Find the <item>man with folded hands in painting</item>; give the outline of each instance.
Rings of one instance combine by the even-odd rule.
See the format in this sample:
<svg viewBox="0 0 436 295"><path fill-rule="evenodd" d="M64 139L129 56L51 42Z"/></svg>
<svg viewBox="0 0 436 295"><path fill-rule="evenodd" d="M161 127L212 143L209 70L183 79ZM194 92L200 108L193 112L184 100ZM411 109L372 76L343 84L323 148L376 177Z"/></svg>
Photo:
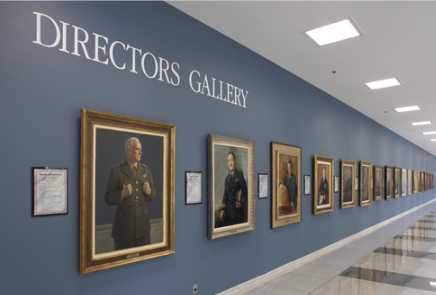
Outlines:
<svg viewBox="0 0 436 295"><path fill-rule="evenodd" d="M229 152L227 155L227 160L228 174L225 179L225 185L223 199L223 208L219 212L219 218L216 227L227 226L246 222L247 208L247 185L242 170L237 169L237 160L234 152Z"/></svg>
<svg viewBox="0 0 436 295"><path fill-rule="evenodd" d="M107 185L105 197L106 204L117 207L113 223L112 234L116 250L124 249L146 245L150 243L150 221L149 204L153 198L155 191L152 174L150 168L146 165L140 162L142 154L142 146L140 140L135 137L131 137L125 143L125 162L111 169L110 176Z"/></svg>

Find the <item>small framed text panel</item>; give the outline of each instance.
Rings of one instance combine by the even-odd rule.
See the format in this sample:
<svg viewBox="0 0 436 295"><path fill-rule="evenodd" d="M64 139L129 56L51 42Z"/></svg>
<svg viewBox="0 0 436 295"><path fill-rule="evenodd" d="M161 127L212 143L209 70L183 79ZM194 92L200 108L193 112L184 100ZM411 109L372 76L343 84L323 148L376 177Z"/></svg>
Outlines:
<svg viewBox="0 0 436 295"><path fill-rule="evenodd" d="M32 198L32 216L36 217L39 216L64 215L68 214L68 170L64 168L33 167L32 168L32 189L33 193Z"/></svg>

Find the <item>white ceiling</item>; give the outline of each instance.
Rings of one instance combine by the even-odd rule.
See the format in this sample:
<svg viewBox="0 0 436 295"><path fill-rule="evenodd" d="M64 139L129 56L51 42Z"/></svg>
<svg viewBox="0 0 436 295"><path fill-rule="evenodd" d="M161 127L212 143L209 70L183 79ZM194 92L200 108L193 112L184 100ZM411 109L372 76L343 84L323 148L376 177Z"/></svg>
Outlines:
<svg viewBox="0 0 436 295"><path fill-rule="evenodd" d="M323 90L433 154L436 155L436 142L430 142L431 136L423 136L422 131L436 130L436 2L171 2L172 5L229 37ZM320 47L303 33L307 30L341 20L349 17L358 27L362 35L360 37ZM402 86L372 91L363 83L396 76L401 82ZM421 107L421 112L397 113L392 108L416 104ZM433 126L412 127L411 122L432 120ZM332 70L337 71L333 76Z"/></svg>

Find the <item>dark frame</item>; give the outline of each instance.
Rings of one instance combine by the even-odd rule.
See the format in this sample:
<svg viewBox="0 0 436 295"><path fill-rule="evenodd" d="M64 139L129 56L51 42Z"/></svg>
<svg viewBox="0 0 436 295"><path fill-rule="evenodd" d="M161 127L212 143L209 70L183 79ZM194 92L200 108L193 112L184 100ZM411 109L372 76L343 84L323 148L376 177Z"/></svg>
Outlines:
<svg viewBox="0 0 436 295"><path fill-rule="evenodd" d="M57 216L68 215L69 213L69 173L68 168L64 167L56 167L38 166L35 166L31 167L31 174L32 180L31 187L32 185L31 192L32 190L31 207L31 216L34 217L40 217ZM35 214L35 184L34 171L37 170L48 170L62 170L66 171L66 182L67 180L66 186L67 184L66 193L66 212L49 214Z"/></svg>
<svg viewBox="0 0 436 295"><path fill-rule="evenodd" d="M264 172L260 172L262 173L257 173L257 198L260 199L266 199L270 197L270 191L271 181L271 177L269 177L269 174ZM269 187L268 186L267 192L267 196L265 197L260 197L260 176L267 176L269 178L267 183Z"/></svg>
<svg viewBox="0 0 436 295"><path fill-rule="evenodd" d="M187 188L187 174L190 173L196 173L201 175L201 190L203 193L203 172L201 171L185 171L185 205L187 206L203 204L203 194L201 197L201 201L199 202L188 203L187 196L188 195Z"/></svg>

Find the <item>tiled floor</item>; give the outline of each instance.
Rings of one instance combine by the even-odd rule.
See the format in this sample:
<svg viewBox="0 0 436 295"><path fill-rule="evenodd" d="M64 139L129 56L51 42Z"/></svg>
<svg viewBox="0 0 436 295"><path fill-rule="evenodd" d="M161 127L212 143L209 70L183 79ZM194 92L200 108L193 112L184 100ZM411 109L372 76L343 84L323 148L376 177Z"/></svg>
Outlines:
<svg viewBox="0 0 436 295"><path fill-rule="evenodd" d="M373 233L319 258L262 286L248 292L247 295L300 295L304 294L325 295L371 295L375 294L386 295L413 295L436 294L436 204L410 214Z"/></svg>

